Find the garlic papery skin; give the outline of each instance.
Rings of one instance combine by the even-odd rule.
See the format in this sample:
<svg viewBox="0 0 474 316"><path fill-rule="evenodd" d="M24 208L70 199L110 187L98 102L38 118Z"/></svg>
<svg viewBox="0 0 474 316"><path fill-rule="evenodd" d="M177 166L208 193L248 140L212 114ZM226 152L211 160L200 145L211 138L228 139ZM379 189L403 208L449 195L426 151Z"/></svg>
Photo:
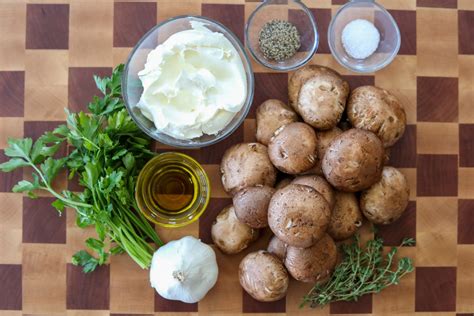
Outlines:
<svg viewBox="0 0 474 316"><path fill-rule="evenodd" d="M150 282L152 287L155 288L159 295L166 299L173 300L178 300L187 303L195 303L201 300L216 283L218 276L218 269L215 252L210 246L191 236L187 236L178 240L172 241L161 247L154 254L152 260L150 271Z"/></svg>

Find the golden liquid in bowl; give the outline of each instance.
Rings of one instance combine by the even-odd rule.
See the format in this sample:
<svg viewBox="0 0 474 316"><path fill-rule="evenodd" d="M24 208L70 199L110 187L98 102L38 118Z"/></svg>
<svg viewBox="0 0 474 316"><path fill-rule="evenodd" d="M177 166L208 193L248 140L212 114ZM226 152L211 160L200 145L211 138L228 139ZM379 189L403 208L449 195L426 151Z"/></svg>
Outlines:
<svg viewBox="0 0 474 316"><path fill-rule="evenodd" d="M169 165L162 168L158 169L156 173L149 175L144 181L144 186L147 191L146 195L148 196L149 207L156 209L160 209L167 213L175 213L185 211L192 203L196 199L196 195L198 191L197 184L197 178L188 170L184 166L176 165Z"/></svg>
<svg viewBox="0 0 474 316"><path fill-rule="evenodd" d="M177 227L185 225L194 221L203 213L209 201L210 195L210 186L208 178L205 172L196 160L182 153L168 152L159 155L149 161L141 171L138 177L135 194L138 206L141 212L150 220L157 224L167 227Z"/></svg>

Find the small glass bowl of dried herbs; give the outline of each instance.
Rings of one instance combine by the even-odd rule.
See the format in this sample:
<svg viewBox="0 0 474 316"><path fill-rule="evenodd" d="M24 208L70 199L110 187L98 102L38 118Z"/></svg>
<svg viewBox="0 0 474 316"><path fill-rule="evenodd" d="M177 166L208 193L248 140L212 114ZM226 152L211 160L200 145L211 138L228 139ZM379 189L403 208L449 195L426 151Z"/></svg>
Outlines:
<svg viewBox="0 0 474 316"><path fill-rule="evenodd" d="M288 71L296 69L307 63L312 57L316 51L318 46L318 36L316 22L311 12L301 1L295 0L282 1L280 0L266 0L256 8L249 18L246 26L245 35L246 44L253 58L262 65L273 70L282 71Z"/></svg>
<svg viewBox="0 0 474 316"><path fill-rule="evenodd" d="M300 35L296 27L291 23L287 21L274 19L268 22L263 26L259 34L259 47L265 58L270 60L283 61L291 58L296 54L301 45L300 40Z"/></svg>

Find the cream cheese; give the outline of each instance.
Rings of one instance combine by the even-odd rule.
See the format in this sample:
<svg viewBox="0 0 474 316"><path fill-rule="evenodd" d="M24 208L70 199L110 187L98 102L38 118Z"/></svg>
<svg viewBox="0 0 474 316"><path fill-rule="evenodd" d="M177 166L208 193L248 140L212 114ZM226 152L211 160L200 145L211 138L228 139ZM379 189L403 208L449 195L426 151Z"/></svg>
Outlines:
<svg viewBox="0 0 474 316"><path fill-rule="evenodd" d="M191 22L192 29L175 33L149 53L145 67L138 74L144 88L138 106L144 116L153 121L158 131L178 139L191 139L199 137L204 134L213 135L225 128L236 114L244 105L247 94L247 84L244 66L238 53L229 40L221 33L212 31L199 22Z"/></svg>

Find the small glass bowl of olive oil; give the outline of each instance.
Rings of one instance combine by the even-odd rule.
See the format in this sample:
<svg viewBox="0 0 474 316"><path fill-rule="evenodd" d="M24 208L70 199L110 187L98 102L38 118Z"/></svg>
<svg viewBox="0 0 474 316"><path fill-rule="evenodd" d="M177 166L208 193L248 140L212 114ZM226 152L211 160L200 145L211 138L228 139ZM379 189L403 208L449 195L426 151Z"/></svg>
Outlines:
<svg viewBox="0 0 474 316"><path fill-rule="evenodd" d="M205 210L209 202L210 196L210 183L206 173L200 164L192 158L184 154L175 152L167 152L158 155L149 161L143 168L138 176L135 194L137 203L140 210L149 220L159 225L166 227L180 227L196 221Z"/></svg>

